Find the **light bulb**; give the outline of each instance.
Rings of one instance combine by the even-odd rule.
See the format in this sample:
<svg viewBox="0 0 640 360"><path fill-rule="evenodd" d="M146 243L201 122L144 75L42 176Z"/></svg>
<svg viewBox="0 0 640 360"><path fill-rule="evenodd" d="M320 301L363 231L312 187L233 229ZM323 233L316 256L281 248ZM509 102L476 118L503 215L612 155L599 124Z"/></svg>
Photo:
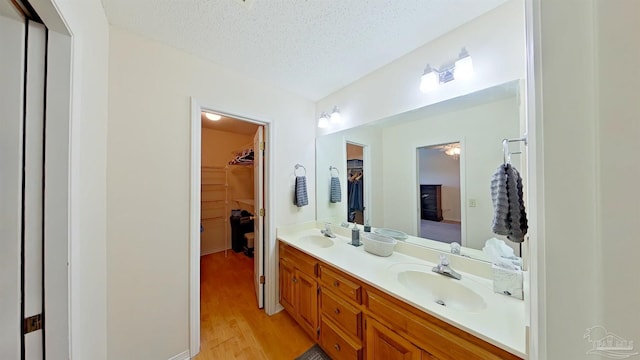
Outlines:
<svg viewBox="0 0 640 360"><path fill-rule="evenodd" d="M341 115L337 106L334 106L334 108L332 112L330 117L331 123L339 123L341 120Z"/></svg>
<svg viewBox="0 0 640 360"><path fill-rule="evenodd" d="M318 128L327 128L329 124L328 117L326 113L324 111L321 115L321 116L318 121Z"/></svg>
<svg viewBox="0 0 640 360"><path fill-rule="evenodd" d="M214 121L218 121L222 118L221 117L220 115L207 112L205 112L205 117L210 120Z"/></svg>
<svg viewBox="0 0 640 360"><path fill-rule="evenodd" d="M433 90L438 87L439 83L439 76L437 72L430 67L428 64L421 78L420 89L423 93Z"/></svg>
<svg viewBox="0 0 640 360"><path fill-rule="evenodd" d="M473 68L473 64L471 56L467 53L466 49L462 48L459 59L455 62L454 76L456 80L462 80L467 79L473 76L474 72Z"/></svg>

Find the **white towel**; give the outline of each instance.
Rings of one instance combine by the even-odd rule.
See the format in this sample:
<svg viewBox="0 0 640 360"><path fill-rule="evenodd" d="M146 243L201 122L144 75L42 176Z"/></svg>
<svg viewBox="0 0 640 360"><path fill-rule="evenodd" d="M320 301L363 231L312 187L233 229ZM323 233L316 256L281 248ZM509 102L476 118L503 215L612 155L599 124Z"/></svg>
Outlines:
<svg viewBox="0 0 640 360"><path fill-rule="evenodd" d="M338 177L333 176L331 177L330 188L330 202L332 203L336 203L341 202L341 185Z"/></svg>
<svg viewBox="0 0 640 360"><path fill-rule="evenodd" d="M308 197L306 183L306 176L296 176L295 186L294 191L294 203L296 206L301 207L308 205Z"/></svg>

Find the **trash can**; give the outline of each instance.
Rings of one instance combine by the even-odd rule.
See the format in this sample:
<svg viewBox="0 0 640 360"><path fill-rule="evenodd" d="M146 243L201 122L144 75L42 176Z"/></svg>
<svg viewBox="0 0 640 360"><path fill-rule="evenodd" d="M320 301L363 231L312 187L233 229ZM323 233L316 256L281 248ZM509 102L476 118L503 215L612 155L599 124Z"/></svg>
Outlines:
<svg viewBox="0 0 640 360"><path fill-rule="evenodd" d="M253 214L245 210L235 209L231 211L230 221L231 229L231 238L232 250L236 252L240 252L244 250L246 244L245 235L246 233L253 232L254 228L253 218Z"/></svg>

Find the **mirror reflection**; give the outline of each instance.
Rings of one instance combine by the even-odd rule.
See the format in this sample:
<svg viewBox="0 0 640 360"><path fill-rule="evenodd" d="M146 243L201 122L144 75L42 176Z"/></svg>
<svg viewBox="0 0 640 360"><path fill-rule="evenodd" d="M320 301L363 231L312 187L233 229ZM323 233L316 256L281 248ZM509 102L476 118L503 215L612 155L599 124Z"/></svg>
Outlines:
<svg viewBox="0 0 640 360"><path fill-rule="evenodd" d="M347 221L351 223L364 224L364 213L365 209L364 202L364 180L363 176L364 146L362 145L349 142L346 143L347 165L347 202L348 214Z"/></svg>
<svg viewBox="0 0 640 360"><path fill-rule="evenodd" d="M502 139L521 138L525 128L521 95L522 80L517 80L344 131L318 137L316 141L317 162L317 220L338 224L352 218L352 203L333 203L329 201L329 191L322 184L329 184L331 175L330 166L337 166L343 175L340 179L343 193L349 192L350 167L347 144L358 144L363 148L362 185L363 213L353 217L358 223L369 222L372 227L400 230L412 236L407 241L450 252L450 242L459 242L462 246L462 254L487 261L481 250L487 240L494 238L504 239L492 233L491 228L493 213L490 188L491 176L504 161ZM525 180L523 143L517 142L511 144L510 150L514 155L511 160L512 165L519 169ZM507 242L520 255L518 244Z"/></svg>
<svg viewBox="0 0 640 360"><path fill-rule="evenodd" d="M461 152L460 141L441 145L427 146L418 148L418 180L420 192L419 236L425 238L446 243L461 242L460 165L460 156Z"/></svg>

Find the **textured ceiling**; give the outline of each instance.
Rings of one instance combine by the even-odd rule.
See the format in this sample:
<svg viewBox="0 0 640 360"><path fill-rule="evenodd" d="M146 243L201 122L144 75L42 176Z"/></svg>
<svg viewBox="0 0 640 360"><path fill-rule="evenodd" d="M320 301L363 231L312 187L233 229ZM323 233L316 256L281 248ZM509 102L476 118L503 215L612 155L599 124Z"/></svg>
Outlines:
<svg viewBox="0 0 640 360"><path fill-rule="evenodd" d="M207 59L224 67L277 86L314 101L320 99L466 22L502 4L505 0L102 0L110 23Z"/></svg>

